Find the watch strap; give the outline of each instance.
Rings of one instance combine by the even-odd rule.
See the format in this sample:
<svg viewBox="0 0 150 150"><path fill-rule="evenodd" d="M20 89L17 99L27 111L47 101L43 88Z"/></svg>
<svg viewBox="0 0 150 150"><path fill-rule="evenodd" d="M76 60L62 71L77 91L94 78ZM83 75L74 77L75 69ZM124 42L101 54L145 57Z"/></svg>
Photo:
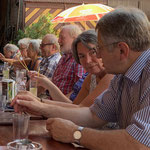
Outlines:
<svg viewBox="0 0 150 150"><path fill-rule="evenodd" d="M85 128L84 127L80 126L78 127L78 131L82 132L81 131Z"/></svg>

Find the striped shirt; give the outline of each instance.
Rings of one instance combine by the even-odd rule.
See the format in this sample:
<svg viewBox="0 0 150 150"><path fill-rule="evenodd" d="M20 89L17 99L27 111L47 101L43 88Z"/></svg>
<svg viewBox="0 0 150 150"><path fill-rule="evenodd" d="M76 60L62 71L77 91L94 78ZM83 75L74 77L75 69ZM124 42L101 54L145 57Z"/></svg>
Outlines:
<svg viewBox="0 0 150 150"><path fill-rule="evenodd" d="M62 58L60 60L56 69L52 78L52 82L62 91L65 95L71 92L75 83L80 79L78 78L82 78L82 75L86 72L81 65L77 64L71 53L67 54L63 54Z"/></svg>
<svg viewBox="0 0 150 150"><path fill-rule="evenodd" d="M124 129L134 138L138 141L147 146L150 147L150 50L147 50L142 53L135 62L128 70L125 74L126 75L116 75L112 81L111 82L109 88L96 98L95 102L90 108L98 117L104 120L111 122L118 122L120 126L120 128Z"/></svg>
<svg viewBox="0 0 150 150"><path fill-rule="evenodd" d="M47 58L43 58L41 62L40 63L40 74L42 74L48 77L49 78L51 78L52 77L54 72L61 57L60 53L59 52L52 55Z"/></svg>

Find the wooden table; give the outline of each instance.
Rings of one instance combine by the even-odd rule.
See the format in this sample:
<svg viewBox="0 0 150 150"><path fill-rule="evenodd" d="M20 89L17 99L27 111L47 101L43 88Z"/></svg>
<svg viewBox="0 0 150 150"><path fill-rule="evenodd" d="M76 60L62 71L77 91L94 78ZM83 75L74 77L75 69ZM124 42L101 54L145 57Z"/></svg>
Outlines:
<svg viewBox="0 0 150 150"><path fill-rule="evenodd" d="M43 148L43 150L83 150L83 148L76 148L71 144L66 144L59 142L56 141L52 139L51 138L49 135L45 125L46 123L46 121L42 120L30 120L29 127L29 139L30 139L39 143L42 144ZM13 140L13 134L12 125L10 124L8 125L0 125L0 150L6 150L6 147L7 143ZM86 150L85 148L84 150Z"/></svg>

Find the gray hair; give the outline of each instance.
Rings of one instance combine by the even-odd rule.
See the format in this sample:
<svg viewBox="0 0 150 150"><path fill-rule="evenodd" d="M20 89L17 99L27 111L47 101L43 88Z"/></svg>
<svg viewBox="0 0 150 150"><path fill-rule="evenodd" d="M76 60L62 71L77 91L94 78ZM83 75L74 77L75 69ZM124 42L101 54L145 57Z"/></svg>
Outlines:
<svg viewBox="0 0 150 150"><path fill-rule="evenodd" d="M71 25L66 25L61 28L61 30L65 29L66 30L70 33L69 34L72 38L76 38L78 35L82 33L82 32L81 28L77 25L73 25L69 24Z"/></svg>
<svg viewBox="0 0 150 150"><path fill-rule="evenodd" d="M32 44L33 50L33 51L37 52L37 53L40 57L41 53L40 45L42 40L40 39L34 39L30 40L29 44Z"/></svg>
<svg viewBox="0 0 150 150"><path fill-rule="evenodd" d="M45 39L43 38L48 37L50 43L54 44L56 46L56 50L60 50L60 46L58 42L58 38L53 34L47 34L42 38Z"/></svg>
<svg viewBox="0 0 150 150"><path fill-rule="evenodd" d="M78 36L74 41L72 45L72 49L73 55L76 61L76 62L80 64L80 62L78 54L77 47L78 43L80 43L80 42L88 48L90 49L91 48L87 45L90 43L95 45L96 47L98 45L97 36L96 32L93 30L88 30L86 31L85 31Z"/></svg>
<svg viewBox="0 0 150 150"><path fill-rule="evenodd" d="M29 44L31 39L29 38L22 38L24 39L20 39L18 42L19 47L21 44L22 44L26 46L28 49Z"/></svg>
<svg viewBox="0 0 150 150"><path fill-rule="evenodd" d="M108 44L116 42L126 42L132 51L143 51L147 49L149 47L150 43L150 22L149 22L147 17L144 13L144 12L138 9L134 8L118 8L115 10L110 12L101 18L98 22L96 26L96 30L98 31L98 34L101 38L102 42L105 42L105 44Z"/></svg>
<svg viewBox="0 0 150 150"><path fill-rule="evenodd" d="M12 44L7 44L4 46L4 50L14 52L12 53L17 53L19 49L16 45Z"/></svg>

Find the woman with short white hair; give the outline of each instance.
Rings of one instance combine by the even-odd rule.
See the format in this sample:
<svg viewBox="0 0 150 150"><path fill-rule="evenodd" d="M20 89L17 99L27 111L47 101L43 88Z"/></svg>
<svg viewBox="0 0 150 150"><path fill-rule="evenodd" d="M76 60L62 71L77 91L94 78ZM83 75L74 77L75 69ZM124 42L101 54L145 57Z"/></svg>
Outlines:
<svg viewBox="0 0 150 150"><path fill-rule="evenodd" d="M14 60L19 53L20 55L19 49L16 45L12 44L6 44L3 49L4 51L3 50L5 58L12 58L10 59L14 58Z"/></svg>
<svg viewBox="0 0 150 150"><path fill-rule="evenodd" d="M40 63L42 59L41 55L41 51L40 46L42 40L38 39L32 39L31 41L30 39L29 45L27 51L27 55L30 59L30 62L28 64L28 68L29 70L33 70L37 71Z"/></svg>
<svg viewBox="0 0 150 150"><path fill-rule="evenodd" d="M29 38L22 38L24 39L20 39L18 42L19 49L23 58L27 58L27 50L31 39Z"/></svg>
<svg viewBox="0 0 150 150"><path fill-rule="evenodd" d="M26 51L27 53L27 57L29 58L26 58L26 59L14 62L13 65L17 68L22 69L26 68L24 69L38 71L39 63L40 63L42 59L41 55L41 51L40 47L41 41L40 39L33 39L29 41L29 43L28 47ZM25 63L27 65L22 65Z"/></svg>
<svg viewBox="0 0 150 150"><path fill-rule="evenodd" d="M18 59L19 56L20 58L20 53L19 49L16 45L12 44L6 44L3 49L4 55L1 53L0 54L0 60L5 61L3 62L8 62L12 64L16 59Z"/></svg>

